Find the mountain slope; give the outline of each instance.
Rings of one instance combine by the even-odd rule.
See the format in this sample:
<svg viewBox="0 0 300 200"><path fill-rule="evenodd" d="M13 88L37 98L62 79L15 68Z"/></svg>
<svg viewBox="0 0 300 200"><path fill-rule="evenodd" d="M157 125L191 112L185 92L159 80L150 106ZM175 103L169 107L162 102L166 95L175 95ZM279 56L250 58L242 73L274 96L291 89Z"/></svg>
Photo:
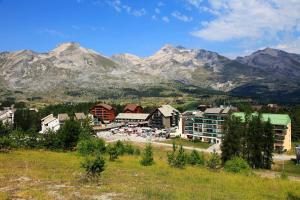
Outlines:
<svg viewBox="0 0 300 200"><path fill-rule="evenodd" d="M282 51L269 48L255 52L250 55L232 60L214 52L198 49L188 49L180 46L176 47L167 44L151 56L142 58L129 54L122 54L114 55L110 58L102 55L90 49L83 48L77 43L62 43L50 52L40 53L27 50L0 53L0 82L3 88L13 91L22 91L27 95L37 94L42 96L51 95L57 98L81 95L99 97L116 97L128 94L149 95L153 94L158 95L164 90L175 91L182 90L183 85L194 85L195 87L221 91L230 92L235 95L249 96L277 94L290 94L294 97L299 93L300 83L300 55L292 54ZM181 89L177 89L179 84Z"/></svg>

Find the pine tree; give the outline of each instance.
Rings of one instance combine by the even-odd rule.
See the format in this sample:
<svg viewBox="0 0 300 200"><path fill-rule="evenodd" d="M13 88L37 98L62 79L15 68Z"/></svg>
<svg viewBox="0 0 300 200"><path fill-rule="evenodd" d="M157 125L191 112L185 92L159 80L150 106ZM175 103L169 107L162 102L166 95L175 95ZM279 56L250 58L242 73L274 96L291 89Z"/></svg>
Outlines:
<svg viewBox="0 0 300 200"><path fill-rule="evenodd" d="M273 162L272 155L273 157L274 145L274 138L273 127L269 120L265 123L264 123L263 148L263 168L267 169L271 169L271 167Z"/></svg>
<svg viewBox="0 0 300 200"><path fill-rule="evenodd" d="M175 142L173 141L172 151L173 150L171 153L167 153L168 160L168 164L173 167L175 163L175 155L177 147L176 146Z"/></svg>
<svg viewBox="0 0 300 200"><path fill-rule="evenodd" d="M241 141L243 134L243 125L240 118L238 118L233 116L227 118L224 125L224 134L222 140L221 148L222 152L222 160L224 164L227 160L233 159L231 158L239 156L242 154L242 150Z"/></svg>
<svg viewBox="0 0 300 200"><path fill-rule="evenodd" d="M142 160L140 161L141 165L145 166L149 166L153 164L154 164L153 154L151 144L147 144L147 145L142 156Z"/></svg>
<svg viewBox="0 0 300 200"><path fill-rule="evenodd" d="M109 145L107 149L110 157L110 161L116 161L114 160L118 159L118 152L116 146L113 146Z"/></svg>
<svg viewBox="0 0 300 200"><path fill-rule="evenodd" d="M199 154L196 150L193 150L189 156L188 159L189 164L194 165L204 165L204 157L203 153Z"/></svg>
<svg viewBox="0 0 300 200"><path fill-rule="evenodd" d="M174 167L179 168L184 168L186 164L186 158L183 147L182 146L181 144L177 155L175 160Z"/></svg>

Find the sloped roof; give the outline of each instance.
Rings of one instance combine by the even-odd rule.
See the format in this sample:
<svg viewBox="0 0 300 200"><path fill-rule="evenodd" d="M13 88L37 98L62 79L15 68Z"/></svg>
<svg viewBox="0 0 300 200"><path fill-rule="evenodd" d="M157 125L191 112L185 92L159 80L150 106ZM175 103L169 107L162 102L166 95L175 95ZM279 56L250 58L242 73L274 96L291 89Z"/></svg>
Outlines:
<svg viewBox="0 0 300 200"><path fill-rule="evenodd" d="M171 117L173 113L174 112L178 112L178 113L180 112L171 106L169 105L163 105L157 109L166 117Z"/></svg>
<svg viewBox="0 0 300 200"><path fill-rule="evenodd" d="M62 114L58 114L58 120L61 121L65 121L70 119L68 115L69 114L63 113Z"/></svg>
<svg viewBox="0 0 300 200"><path fill-rule="evenodd" d="M123 119L138 120L146 120L149 115L149 113L119 113L116 118L117 119Z"/></svg>
<svg viewBox="0 0 300 200"><path fill-rule="evenodd" d="M52 114L50 115L49 115L42 119L43 124L47 124L57 119L58 118L55 118Z"/></svg>
<svg viewBox="0 0 300 200"><path fill-rule="evenodd" d="M75 113L75 117L77 120L81 120L86 118L86 115L83 113Z"/></svg>
<svg viewBox="0 0 300 200"><path fill-rule="evenodd" d="M101 103L99 104L98 104L95 106L103 107L108 110L112 110L113 108L113 107L107 104Z"/></svg>
<svg viewBox="0 0 300 200"><path fill-rule="evenodd" d="M223 110L223 108L207 108L205 111L205 113L210 114L218 114L222 112Z"/></svg>
<svg viewBox="0 0 300 200"><path fill-rule="evenodd" d="M50 114L45 117L40 120L43 121L47 119L48 118L54 117L53 116L53 114Z"/></svg>
<svg viewBox="0 0 300 200"><path fill-rule="evenodd" d="M135 111L137 107L141 107L139 105L135 104L127 104L125 108L124 107L124 111L128 110L132 111Z"/></svg>
<svg viewBox="0 0 300 200"><path fill-rule="evenodd" d="M270 123L273 125L287 125L292 122L288 114L279 114L263 113L261 116L263 121L267 121L270 120ZM243 122L245 119L245 113L243 112L237 112L233 113L233 116L238 117L240 117L242 120ZM251 116L258 116L258 113L256 112L251 114L253 115Z"/></svg>

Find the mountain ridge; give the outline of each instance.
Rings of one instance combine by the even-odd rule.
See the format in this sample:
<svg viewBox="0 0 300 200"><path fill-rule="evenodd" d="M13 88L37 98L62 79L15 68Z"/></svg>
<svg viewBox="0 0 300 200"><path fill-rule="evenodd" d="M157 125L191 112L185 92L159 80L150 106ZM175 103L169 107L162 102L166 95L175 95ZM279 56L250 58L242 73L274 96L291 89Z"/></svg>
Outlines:
<svg viewBox="0 0 300 200"><path fill-rule="evenodd" d="M58 90L61 97L66 96L70 92L79 91L83 96L86 91L91 91L92 95L96 95L109 92L113 94L112 90L118 91L119 95L124 95L124 91L128 88L136 89L142 87L164 87L178 81L183 84L194 85L198 87L227 92L232 92L236 95L243 94L245 86L250 86L255 92L256 88L264 88L264 91L279 92L289 89L290 92L297 91L300 87L300 55L288 53L280 50L269 48L257 51L247 56L230 59L215 52L209 51L202 49L190 49L180 46L165 45L151 56L145 57L139 57L135 55L126 53L113 55L110 57L105 56L91 49L83 48L79 43L71 42L63 43L48 52L40 53L29 50L23 50L11 52L0 52L0 79L9 90L21 90L25 93L30 93L47 94L53 90L54 97Z"/></svg>

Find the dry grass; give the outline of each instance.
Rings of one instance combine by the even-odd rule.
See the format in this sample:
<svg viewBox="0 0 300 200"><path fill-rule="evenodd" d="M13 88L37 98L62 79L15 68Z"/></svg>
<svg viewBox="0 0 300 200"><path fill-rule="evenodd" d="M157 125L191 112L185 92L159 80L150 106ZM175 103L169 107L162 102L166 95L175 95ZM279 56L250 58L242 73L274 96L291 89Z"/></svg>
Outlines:
<svg viewBox="0 0 300 200"><path fill-rule="evenodd" d="M254 176L248 177L240 175L234 175L223 172L216 172L210 171L204 168L188 167L182 170L170 168L167 164L166 159L166 152L159 149L155 149L155 165L148 167L144 167L139 164L139 157L135 156L124 156L115 162L107 162L106 169L103 174L99 183L87 183L82 179L83 175L83 171L80 167L81 158L75 153L62 153L43 151L32 151L26 150L14 151L8 154L0 154L0 199L91 199L203 199L286 199L288 193L300 196L300 183L286 180L274 179L266 179Z"/></svg>

